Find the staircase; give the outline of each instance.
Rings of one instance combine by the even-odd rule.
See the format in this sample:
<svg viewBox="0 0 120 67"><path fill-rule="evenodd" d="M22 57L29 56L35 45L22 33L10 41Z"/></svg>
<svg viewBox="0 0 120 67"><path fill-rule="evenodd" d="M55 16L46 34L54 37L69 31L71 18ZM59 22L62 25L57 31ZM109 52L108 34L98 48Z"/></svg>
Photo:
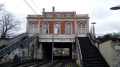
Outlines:
<svg viewBox="0 0 120 67"><path fill-rule="evenodd" d="M79 39L79 41L80 45L83 59L83 67L110 67L108 65L100 53L97 48L93 45L92 44L88 38L86 37L77 38Z"/></svg>
<svg viewBox="0 0 120 67"><path fill-rule="evenodd" d="M6 39L0 39L0 50L10 45L11 44L12 44L22 39L26 39L24 38L28 37L26 33L21 33L23 34L20 34L12 38Z"/></svg>
<svg viewBox="0 0 120 67"><path fill-rule="evenodd" d="M20 46L24 46L36 38L37 38L37 34L34 34L34 35L27 37L23 37L22 39L18 40L15 42L7 46L0 50L0 58L1 58L8 53Z"/></svg>

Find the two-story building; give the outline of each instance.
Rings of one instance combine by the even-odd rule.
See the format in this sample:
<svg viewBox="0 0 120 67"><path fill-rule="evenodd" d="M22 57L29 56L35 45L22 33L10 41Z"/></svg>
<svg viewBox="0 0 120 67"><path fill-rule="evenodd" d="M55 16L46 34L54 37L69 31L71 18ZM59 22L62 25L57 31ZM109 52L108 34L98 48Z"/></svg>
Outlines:
<svg viewBox="0 0 120 67"><path fill-rule="evenodd" d="M52 43L53 33L54 35L54 43L55 43L54 47L59 48L61 47L61 48L70 48L70 52L74 52L74 48L75 38L76 34L78 37L86 37L86 36L89 31L89 19L88 14L76 14L76 12L75 11L71 12L73 11L69 12L59 12L55 11L55 9L53 6L52 12L45 12L45 11L44 7L43 10L42 15L28 15L27 18L27 26L26 31L29 35L37 33L38 35L39 33L39 36L40 48L44 49L48 50L47 51L51 50L50 48L49 50L45 48L48 48L44 45L48 44L52 44ZM69 44L72 46L68 47L67 46L69 45L66 44ZM71 55L72 58L72 53L70 53ZM55 45L59 45L59 47L57 46ZM49 48L52 46L47 47ZM43 53L45 52L43 51L42 51ZM64 46L63 47L62 47L60 46ZM66 45L67 45L66 47L65 45ZM49 53L51 53L50 51ZM48 52L47 53L48 55Z"/></svg>

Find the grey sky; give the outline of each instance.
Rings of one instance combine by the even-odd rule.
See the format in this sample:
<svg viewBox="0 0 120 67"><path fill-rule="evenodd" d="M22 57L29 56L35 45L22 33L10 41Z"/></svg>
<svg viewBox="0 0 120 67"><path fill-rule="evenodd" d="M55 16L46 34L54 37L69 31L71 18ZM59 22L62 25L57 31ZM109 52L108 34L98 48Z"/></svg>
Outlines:
<svg viewBox="0 0 120 67"><path fill-rule="evenodd" d="M41 14L42 10L42 8L45 8L45 11L52 11L52 6L55 6L55 11L76 11L77 14L89 14L90 19L89 23L96 22L95 29L96 27L96 33L99 34L103 34L107 33L118 32L118 28L120 28L120 10L115 10L117 11L110 10L110 7L117 6L115 5L120 5L120 0L33 0L35 4L36 4L39 9L39 11L32 2L32 0L27 0L28 2L34 9L38 14ZM35 14L24 2L23 0L0 0L0 4L1 3L5 4L5 9L13 13L19 20L23 22L21 26L21 31L19 33L25 32L26 30L26 18L28 14ZM90 25L91 27L91 24Z"/></svg>

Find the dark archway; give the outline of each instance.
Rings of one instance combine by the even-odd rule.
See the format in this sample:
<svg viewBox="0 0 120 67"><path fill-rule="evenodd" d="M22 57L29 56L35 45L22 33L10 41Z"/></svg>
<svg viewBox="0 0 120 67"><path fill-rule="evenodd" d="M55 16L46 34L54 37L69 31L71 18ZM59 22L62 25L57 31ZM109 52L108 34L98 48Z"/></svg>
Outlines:
<svg viewBox="0 0 120 67"><path fill-rule="evenodd" d="M54 60L57 59L61 60L68 59L72 59L72 43L63 43L55 42L54 44L54 48L58 48L62 49L67 48L69 49L69 55L65 56L61 55L55 56L54 54ZM51 60L52 56L52 42L44 42L43 44L42 42L43 48L43 52L44 50L43 54L43 58L49 60Z"/></svg>

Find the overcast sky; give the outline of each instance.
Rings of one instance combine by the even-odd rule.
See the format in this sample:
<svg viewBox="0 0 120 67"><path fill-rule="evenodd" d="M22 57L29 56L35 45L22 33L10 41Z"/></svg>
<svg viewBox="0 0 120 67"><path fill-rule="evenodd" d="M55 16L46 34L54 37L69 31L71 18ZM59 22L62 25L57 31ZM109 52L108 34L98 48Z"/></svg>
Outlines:
<svg viewBox="0 0 120 67"><path fill-rule="evenodd" d="M77 14L89 14L90 20L89 18L90 27L92 22L96 22L95 29L96 27L96 34L103 34L115 32L119 32L118 31L120 27L120 10L110 10L110 7L117 6L115 5L120 5L120 0L26 0L32 8L39 14L41 14L43 8L45 8L45 11L52 11L52 7L55 6L55 11L76 11ZM28 14L35 14L28 5L24 2L25 0L0 0L0 3L3 3L5 5L5 9L8 11L12 12L19 20L23 22L21 26L21 31L19 33L25 32L26 30L26 20L27 22L26 18ZM36 6L34 4L35 2ZM35 7L37 6L38 8Z"/></svg>

